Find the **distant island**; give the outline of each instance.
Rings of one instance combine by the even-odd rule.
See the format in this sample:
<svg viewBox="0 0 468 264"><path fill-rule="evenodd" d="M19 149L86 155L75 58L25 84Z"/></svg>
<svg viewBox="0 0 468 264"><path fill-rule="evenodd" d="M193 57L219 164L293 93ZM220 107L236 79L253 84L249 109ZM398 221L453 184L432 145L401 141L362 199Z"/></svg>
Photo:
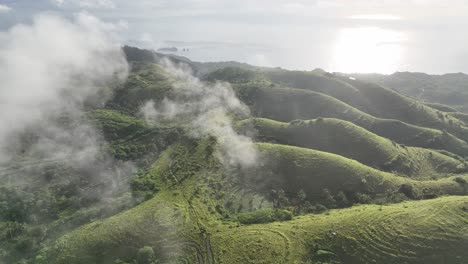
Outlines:
<svg viewBox="0 0 468 264"><path fill-rule="evenodd" d="M176 47L162 47L164 48L160 48L156 51L163 52L178 52L178 48Z"/></svg>

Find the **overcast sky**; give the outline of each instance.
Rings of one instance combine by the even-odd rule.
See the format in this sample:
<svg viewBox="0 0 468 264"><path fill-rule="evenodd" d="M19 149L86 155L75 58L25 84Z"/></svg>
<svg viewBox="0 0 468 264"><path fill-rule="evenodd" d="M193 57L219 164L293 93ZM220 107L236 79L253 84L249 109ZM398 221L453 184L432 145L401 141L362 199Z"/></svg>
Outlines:
<svg viewBox="0 0 468 264"><path fill-rule="evenodd" d="M468 1L458 0L307 0L164 0L0 0L0 30L5 31L17 23L30 23L35 15L46 12L71 17L80 12L87 12L107 22L114 23L119 30L117 35L123 43L155 48L171 46L190 50L178 53L195 60L209 61L234 60L258 65L309 70L319 67L329 71L364 72L422 71L431 73L468 72Z"/></svg>

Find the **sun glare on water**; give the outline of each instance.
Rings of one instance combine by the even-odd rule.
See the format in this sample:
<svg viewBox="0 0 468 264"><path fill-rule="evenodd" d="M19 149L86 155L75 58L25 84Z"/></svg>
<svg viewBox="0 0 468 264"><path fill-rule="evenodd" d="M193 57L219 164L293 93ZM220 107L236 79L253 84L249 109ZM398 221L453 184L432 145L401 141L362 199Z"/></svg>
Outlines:
<svg viewBox="0 0 468 264"><path fill-rule="evenodd" d="M404 54L403 43L406 37L403 33L396 31L388 30L377 27L358 27L354 28L344 28L339 31L333 50L333 56L331 68L334 72L361 73L392 73L398 70L401 65Z"/></svg>

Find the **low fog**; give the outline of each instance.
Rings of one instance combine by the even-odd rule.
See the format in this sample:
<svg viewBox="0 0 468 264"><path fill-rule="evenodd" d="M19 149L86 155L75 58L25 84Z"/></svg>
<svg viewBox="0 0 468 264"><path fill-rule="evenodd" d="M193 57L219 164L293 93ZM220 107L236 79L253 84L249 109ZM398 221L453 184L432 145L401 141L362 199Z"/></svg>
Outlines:
<svg viewBox="0 0 468 264"><path fill-rule="evenodd" d="M214 84L205 83L194 77L189 67L183 64L175 65L167 60L163 60L162 65L169 74L177 80L173 88L177 98L165 98L159 104L152 100L145 103L140 110L141 113L147 121L170 120L174 121L179 120L189 120L190 135L197 139L206 136L212 136L216 138L218 144L217 157L225 166L240 166L244 168L253 166L257 161L257 151L251 139L245 136L239 134L233 129L232 116L248 117L249 109L236 96L229 84L218 82Z"/></svg>
<svg viewBox="0 0 468 264"><path fill-rule="evenodd" d="M103 23L91 15L80 13L71 22L56 16L44 15L36 17L32 25L17 25L8 31L0 34L1 43L0 52L0 120L2 124L0 130L1 162L7 162L13 153L7 146L18 133L31 126L41 126L46 132L46 137L39 137L38 148L51 156L62 157L74 155L74 159L87 158L88 153L91 157L96 153L95 149L100 140L90 126L86 125L73 126L68 129L55 126L47 121L66 115L71 119L82 118L85 103L103 104L111 91L106 91L108 85L117 80L123 81L127 74L127 64L118 44L111 37L112 25Z"/></svg>
<svg viewBox="0 0 468 264"><path fill-rule="evenodd" d="M8 183L19 186L29 178L39 181L42 167L48 162L68 167L80 175L96 183L93 188L86 191L80 195L100 199L107 196L112 196L116 190L128 189L124 179L134 171L131 163L118 162L101 150L105 141L92 123L87 120L86 113L91 107L102 106L112 94L112 87L126 79L128 66L119 44L115 38L116 26L104 22L86 13L80 13L70 20L54 15L45 14L37 16L31 24L20 24L0 34L0 171L9 177ZM11 174L16 166L21 172ZM57 181L71 181L65 178Z"/></svg>

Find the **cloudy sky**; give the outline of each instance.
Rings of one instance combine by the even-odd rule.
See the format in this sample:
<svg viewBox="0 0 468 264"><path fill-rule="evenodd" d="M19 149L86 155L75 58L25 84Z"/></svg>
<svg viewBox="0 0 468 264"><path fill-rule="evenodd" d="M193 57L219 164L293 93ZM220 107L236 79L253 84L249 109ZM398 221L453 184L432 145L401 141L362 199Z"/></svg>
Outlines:
<svg viewBox="0 0 468 264"><path fill-rule="evenodd" d="M449 0L445 1L427 0L258 0L73 0L0 0L0 31L6 31L17 23L30 23L37 14L54 13L66 17L72 17L81 12L86 12L114 25L118 30L118 38L124 43L151 48L157 48L175 46L189 51L178 51L179 55L203 61L235 60L258 65L309 70L319 67L329 71L366 72L422 71L431 73L468 72L468 0Z"/></svg>

